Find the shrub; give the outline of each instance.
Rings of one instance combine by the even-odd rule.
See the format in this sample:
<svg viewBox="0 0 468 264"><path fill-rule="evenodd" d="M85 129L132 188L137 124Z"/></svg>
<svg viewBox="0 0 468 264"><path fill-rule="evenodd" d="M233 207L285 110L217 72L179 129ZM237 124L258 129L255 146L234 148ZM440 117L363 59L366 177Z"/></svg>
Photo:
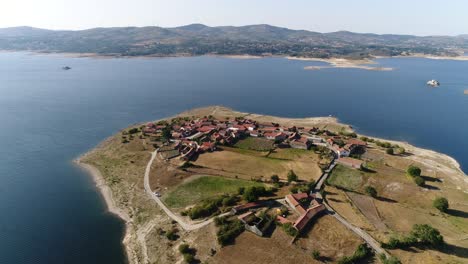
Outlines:
<svg viewBox="0 0 468 264"><path fill-rule="evenodd" d="M370 196L375 198L376 196L377 198L377 192L375 188L371 186L366 186L365 189L366 194Z"/></svg>
<svg viewBox="0 0 468 264"><path fill-rule="evenodd" d="M379 257L382 263L383 264L401 264L400 260L397 260L399 259L393 256L390 256L388 259L386 255L382 253Z"/></svg>
<svg viewBox="0 0 468 264"><path fill-rule="evenodd" d="M364 243L359 245L352 256L345 256L339 259L338 262L340 264L345 264L360 263L361 261L362 260L366 258L372 254L372 250L368 247L368 245Z"/></svg>
<svg viewBox="0 0 468 264"><path fill-rule="evenodd" d="M289 188L289 191L292 193L298 193L298 187L297 186L293 186Z"/></svg>
<svg viewBox="0 0 468 264"><path fill-rule="evenodd" d="M288 171L287 180L289 183L294 181L298 181L298 176L293 172L295 171L291 170L289 172Z"/></svg>
<svg viewBox="0 0 468 264"><path fill-rule="evenodd" d="M312 257L316 260L320 259L321 255L320 257L320 251L316 250L313 250L312 255Z"/></svg>
<svg viewBox="0 0 468 264"><path fill-rule="evenodd" d="M405 153L406 152L405 148L401 147L397 148L397 149L396 153L400 155Z"/></svg>
<svg viewBox="0 0 468 264"><path fill-rule="evenodd" d="M139 132L139 129L137 128L132 128L128 130L128 134L130 134L131 135Z"/></svg>
<svg viewBox="0 0 468 264"><path fill-rule="evenodd" d="M245 188L243 187L239 187L238 190L238 192L236 192L240 195L243 195L245 190Z"/></svg>
<svg viewBox="0 0 468 264"><path fill-rule="evenodd" d="M277 175L273 175L270 177L272 182L274 183L278 183L279 181L279 176Z"/></svg>
<svg viewBox="0 0 468 264"><path fill-rule="evenodd" d="M177 233L178 233L178 230L175 228L172 229L167 232L166 233L166 238L172 241L174 241L178 239L179 237Z"/></svg>
<svg viewBox="0 0 468 264"><path fill-rule="evenodd" d="M183 254L185 253L189 253L190 252L190 248L189 245L184 243L185 244L181 244L179 247L179 252Z"/></svg>
<svg viewBox="0 0 468 264"><path fill-rule="evenodd" d="M394 155L394 149L392 148L388 148L387 150L386 148L386 153L390 155Z"/></svg>
<svg viewBox="0 0 468 264"><path fill-rule="evenodd" d="M425 180L420 176L416 176L413 178L415 183L419 186L423 186L425 184Z"/></svg>
<svg viewBox="0 0 468 264"><path fill-rule="evenodd" d="M298 231L297 229L293 227L291 223L287 223L282 225L283 230L289 235L294 237L298 235Z"/></svg>
<svg viewBox="0 0 468 264"><path fill-rule="evenodd" d="M419 176L421 175L421 169L419 167L412 165L410 165L407 169L407 174L412 177Z"/></svg>
<svg viewBox="0 0 468 264"><path fill-rule="evenodd" d="M184 261L189 264L194 263L195 263L195 256L192 254L187 253L183 254Z"/></svg>
<svg viewBox="0 0 468 264"><path fill-rule="evenodd" d="M442 197L437 197L433 202L433 206L438 209L438 210L442 212L446 212L448 210L449 206L448 200L446 198Z"/></svg>

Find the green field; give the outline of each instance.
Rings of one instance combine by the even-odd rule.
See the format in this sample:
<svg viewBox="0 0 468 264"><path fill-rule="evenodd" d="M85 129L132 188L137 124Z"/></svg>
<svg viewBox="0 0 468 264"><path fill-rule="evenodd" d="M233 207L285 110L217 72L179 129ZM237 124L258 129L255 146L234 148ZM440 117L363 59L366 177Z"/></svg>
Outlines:
<svg viewBox="0 0 468 264"><path fill-rule="evenodd" d="M273 147L274 142L270 140L262 138L248 137L246 138L238 141L234 146L241 149L245 149L259 151L268 151L274 148Z"/></svg>
<svg viewBox="0 0 468 264"><path fill-rule="evenodd" d="M359 188L363 182L365 174L363 171L352 169L342 165L337 165L333 170L327 181L328 184L339 187L344 188L351 190L355 190Z"/></svg>
<svg viewBox="0 0 468 264"><path fill-rule="evenodd" d="M208 198L223 194L236 193L239 187L260 186L264 184L251 181L236 179L232 179L213 176L204 176L182 184L178 186L173 190L164 196L163 199L166 205L173 208L184 208L190 205L196 204L196 203Z"/></svg>

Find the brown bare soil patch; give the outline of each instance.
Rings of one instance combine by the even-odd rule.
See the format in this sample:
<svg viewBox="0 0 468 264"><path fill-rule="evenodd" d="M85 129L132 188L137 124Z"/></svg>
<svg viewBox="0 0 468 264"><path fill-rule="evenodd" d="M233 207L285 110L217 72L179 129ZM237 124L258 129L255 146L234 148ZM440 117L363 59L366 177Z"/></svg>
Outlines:
<svg viewBox="0 0 468 264"><path fill-rule="evenodd" d="M378 211L374 204L374 199L370 197L363 195L351 192L347 192L348 196L357 207L364 216L378 229L382 231L384 231L387 229L384 223L383 223Z"/></svg>

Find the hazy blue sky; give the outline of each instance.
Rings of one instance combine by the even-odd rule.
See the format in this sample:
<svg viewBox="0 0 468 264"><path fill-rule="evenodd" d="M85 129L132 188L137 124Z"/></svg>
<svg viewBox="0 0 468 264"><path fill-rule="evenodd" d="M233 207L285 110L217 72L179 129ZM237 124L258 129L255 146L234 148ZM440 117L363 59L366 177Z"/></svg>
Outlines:
<svg viewBox="0 0 468 264"><path fill-rule="evenodd" d="M468 0L462 0L299 0L169 0L165 1L153 0L0 0L0 27L18 26L23 25L54 29L82 29L96 27L127 26L176 26L193 23L203 23L211 26L259 24L264 23L297 29L304 29L322 32L345 30L360 32L413 34L420 35L446 34L451 35L468 33Z"/></svg>

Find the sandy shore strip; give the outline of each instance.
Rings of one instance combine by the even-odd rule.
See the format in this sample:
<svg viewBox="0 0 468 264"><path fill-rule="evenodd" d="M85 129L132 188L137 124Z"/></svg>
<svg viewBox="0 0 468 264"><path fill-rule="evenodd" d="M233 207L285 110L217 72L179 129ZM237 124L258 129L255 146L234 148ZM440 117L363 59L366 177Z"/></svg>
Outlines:
<svg viewBox="0 0 468 264"><path fill-rule="evenodd" d="M352 60L340 58L335 58L325 59L315 58L293 57L285 57L290 60L313 61L324 62L330 64L326 66L307 66L303 68L306 70L318 70L330 68L350 68L367 70L380 71L391 71L395 69L389 67L385 67L371 66L372 65L379 64L373 60L369 59Z"/></svg>
<svg viewBox="0 0 468 264"><path fill-rule="evenodd" d="M101 173L97 168L92 165L82 162L80 157L72 161L74 164L83 170L90 176L91 176L102 197L104 200L108 211L123 220L125 223L124 237L122 243L124 245L126 256L128 263L133 264L139 263L133 248L131 246L131 241L135 239L134 234L133 236L134 230L133 223L131 219L126 212L117 206L115 201L112 196L112 191L108 185L106 185L105 181Z"/></svg>

